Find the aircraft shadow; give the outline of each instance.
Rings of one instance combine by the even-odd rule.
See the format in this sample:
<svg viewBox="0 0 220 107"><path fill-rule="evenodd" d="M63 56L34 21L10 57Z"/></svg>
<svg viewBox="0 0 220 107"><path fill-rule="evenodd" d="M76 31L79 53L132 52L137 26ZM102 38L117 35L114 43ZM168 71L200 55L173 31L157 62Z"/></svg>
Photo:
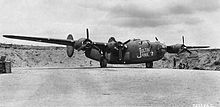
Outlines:
<svg viewBox="0 0 220 107"><path fill-rule="evenodd" d="M45 70L48 69L48 70L52 69L50 70L55 69L65 69L63 70L68 69L101 69L116 68L131 68L146 69L154 69L152 68L139 67L135 67L123 66L109 66L106 68L96 67L98 66L95 67L90 66L86 67L47 67L43 68L45 67L39 68L23 68L26 70Z"/></svg>

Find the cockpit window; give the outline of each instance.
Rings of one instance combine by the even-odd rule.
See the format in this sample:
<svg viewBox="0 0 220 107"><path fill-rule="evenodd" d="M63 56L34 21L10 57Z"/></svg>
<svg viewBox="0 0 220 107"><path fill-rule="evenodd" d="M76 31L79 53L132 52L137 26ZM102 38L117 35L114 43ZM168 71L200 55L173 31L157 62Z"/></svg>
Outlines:
<svg viewBox="0 0 220 107"><path fill-rule="evenodd" d="M137 42L140 44L138 45L142 45L146 44L150 45L149 41L150 42L149 40L144 40Z"/></svg>
<svg viewBox="0 0 220 107"><path fill-rule="evenodd" d="M148 43L147 44L150 42L148 41L150 40L145 40L141 42L144 44Z"/></svg>
<svg viewBox="0 0 220 107"><path fill-rule="evenodd" d="M133 41L136 41L141 39L135 39L134 37Z"/></svg>

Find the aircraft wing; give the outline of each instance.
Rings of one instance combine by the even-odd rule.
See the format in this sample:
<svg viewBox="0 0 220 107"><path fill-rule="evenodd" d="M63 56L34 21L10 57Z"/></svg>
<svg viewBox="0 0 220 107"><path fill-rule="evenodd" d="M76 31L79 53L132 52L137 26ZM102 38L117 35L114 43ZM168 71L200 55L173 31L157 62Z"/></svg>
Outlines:
<svg viewBox="0 0 220 107"><path fill-rule="evenodd" d="M98 47L102 50L105 50L107 45L107 43L99 42L94 42L93 44Z"/></svg>
<svg viewBox="0 0 220 107"><path fill-rule="evenodd" d="M209 48L211 46L185 46L189 49L194 48Z"/></svg>
<svg viewBox="0 0 220 107"><path fill-rule="evenodd" d="M10 35L3 35L3 37L15 39L25 40L39 42L49 43L63 45L69 45L69 46L73 45L74 41L73 40L63 39L59 39L47 38L33 37L22 36Z"/></svg>
<svg viewBox="0 0 220 107"><path fill-rule="evenodd" d="M67 45L72 46L75 42L74 40L62 39L47 38L35 37L20 36L12 35L3 35L3 37L14 39L26 40L31 41L40 42L49 43L63 45ZM100 49L103 50L105 50L106 45L107 45L106 43L98 42L93 42L93 46L94 45Z"/></svg>

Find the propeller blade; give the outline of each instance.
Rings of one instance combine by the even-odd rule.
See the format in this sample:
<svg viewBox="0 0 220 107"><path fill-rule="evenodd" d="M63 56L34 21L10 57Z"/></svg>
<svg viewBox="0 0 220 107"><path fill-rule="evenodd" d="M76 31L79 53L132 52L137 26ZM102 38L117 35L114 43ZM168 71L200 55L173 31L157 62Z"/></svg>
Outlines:
<svg viewBox="0 0 220 107"><path fill-rule="evenodd" d="M98 46L92 45L93 48L97 50L101 53L101 52L100 48L96 47Z"/></svg>
<svg viewBox="0 0 220 107"><path fill-rule="evenodd" d="M83 44L80 48L76 49L79 51L83 49L87 46L87 44Z"/></svg>
<svg viewBox="0 0 220 107"><path fill-rule="evenodd" d="M89 39L89 31L87 27L86 31L87 39Z"/></svg>
<svg viewBox="0 0 220 107"><path fill-rule="evenodd" d="M126 41L122 44L124 45L131 41L130 39Z"/></svg>
<svg viewBox="0 0 220 107"><path fill-rule="evenodd" d="M177 54L183 53L184 51L184 49L181 49Z"/></svg>
<svg viewBox="0 0 220 107"><path fill-rule="evenodd" d="M184 45L185 43L184 36L182 36L182 39Z"/></svg>
<svg viewBox="0 0 220 107"><path fill-rule="evenodd" d="M184 50L188 52L188 53L192 54L192 52L190 50L186 49Z"/></svg>
<svg viewBox="0 0 220 107"><path fill-rule="evenodd" d="M187 52L191 54L193 53L189 50L187 49L182 49L176 54L184 53L182 52Z"/></svg>
<svg viewBox="0 0 220 107"><path fill-rule="evenodd" d="M119 61L123 60L122 59L122 48L119 48Z"/></svg>

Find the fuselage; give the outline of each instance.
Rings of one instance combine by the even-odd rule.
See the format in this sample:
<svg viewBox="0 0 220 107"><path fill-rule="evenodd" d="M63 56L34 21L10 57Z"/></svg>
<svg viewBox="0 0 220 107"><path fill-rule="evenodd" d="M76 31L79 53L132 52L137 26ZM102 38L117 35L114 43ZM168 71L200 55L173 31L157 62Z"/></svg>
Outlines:
<svg viewBox="0 0 220 107"><path fill-rule="evenodd" d="M123 50L123 56L121 60L119 60L119 57L117 49L114 51L106 51L105 54L104 54L109 64L133 64L142 63L151 62L159 60L164 57L164 55L166 52L165 47L167 47L163 44L159 42L151 42L148 40L132 39L134 40L130 40L126 45L126 49ZM92 48L90 49L85 51L86 57L87 57L94 60L99 61L100 61L101 55L99 51L96 49Z"/></svg>

